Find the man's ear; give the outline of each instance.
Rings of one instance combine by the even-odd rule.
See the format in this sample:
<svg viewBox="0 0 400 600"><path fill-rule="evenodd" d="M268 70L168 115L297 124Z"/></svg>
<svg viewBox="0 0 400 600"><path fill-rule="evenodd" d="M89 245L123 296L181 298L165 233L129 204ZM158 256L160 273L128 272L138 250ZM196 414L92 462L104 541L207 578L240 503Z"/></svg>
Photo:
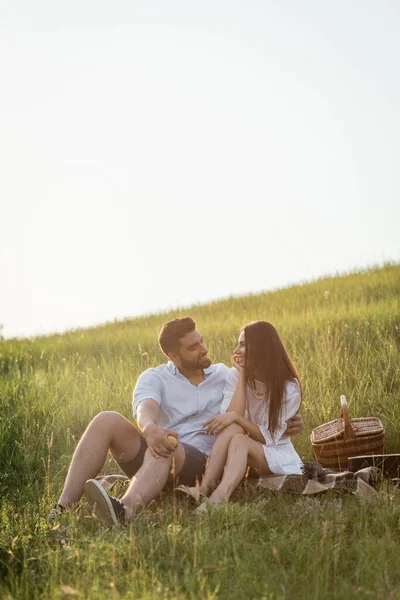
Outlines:
<svg viewBox="0 0 400 600"><path fill-rule="evenodd" d="M169 352L167 355L167 356L175 365L175 362L179 359L178 355L172 352Z"/></svg>

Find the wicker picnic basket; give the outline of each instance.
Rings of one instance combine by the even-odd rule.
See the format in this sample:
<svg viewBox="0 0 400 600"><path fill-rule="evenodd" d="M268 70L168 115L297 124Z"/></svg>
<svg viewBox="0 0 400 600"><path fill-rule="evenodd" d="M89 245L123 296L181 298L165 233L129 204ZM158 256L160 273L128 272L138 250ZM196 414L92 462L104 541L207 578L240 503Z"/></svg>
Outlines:
<svg viewBox="0 0 400 600"><path fill-rule="evenodd" d="M317 427L311 432L311 440L316 460L320 464L325 467L335 469L348 469L348 458L365 455L385 454L385 428L380 419L375 417L359 418L350 419L348 412L346 396L341 395L341 417Z"/></svg>

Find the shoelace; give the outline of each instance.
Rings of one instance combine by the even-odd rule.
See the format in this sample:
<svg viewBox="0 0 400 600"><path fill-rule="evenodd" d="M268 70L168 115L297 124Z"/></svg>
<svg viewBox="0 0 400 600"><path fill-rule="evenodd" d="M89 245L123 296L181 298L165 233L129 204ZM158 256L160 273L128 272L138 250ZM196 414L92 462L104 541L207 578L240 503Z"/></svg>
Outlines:
<svg viewBox="0 0 400 600"><path fill-rule="evenodd" d="M125 525L125 517L126 507L118 498L112 497L112 504L114 505L114 509L116 516L121 523Z"/></svg>
<svg viewBox="0 0 400 600"><path fill-rule="evenodd" d="M63 512L64 508L60 505L54 505L50 512L48 516L48 520L52 520L58 517L59 514Z"/></svg>

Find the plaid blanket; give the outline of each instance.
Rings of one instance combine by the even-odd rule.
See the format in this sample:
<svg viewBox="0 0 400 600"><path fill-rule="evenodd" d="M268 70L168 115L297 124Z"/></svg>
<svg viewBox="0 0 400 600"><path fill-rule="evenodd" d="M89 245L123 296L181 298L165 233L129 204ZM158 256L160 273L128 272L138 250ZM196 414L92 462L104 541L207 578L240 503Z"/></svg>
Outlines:
<svg viewBox="0 0 400 600"><path fill-rule="evenodd" d="M373 488L381 477L380 470L374 467L368 467L355 473L351 472L326 472L314 478L310 477L308 474L298 475L276 475L259 478L258 486L273 491L278 491L287 492L304 495L311 495L321 493L326 491L332 489L338 492L349 492L368 500L375 500L378 496L378 492Z"/></svg>
<svg viewBox="0 0 400 600"><path fill-rule="evenodd" d="M305 470L305 474L301 475L274 475L260 478L255 485L273 491L288 492L303 495L311 495L321 493L331 489L337 492L349 492L368 500L375 500L378 496L378 492L373 488L380 479L381 475L380 470L374 467L368 467L355 473L349 472L340 472L338 473L328 472L323 469L319 468L313 473L313 469ZM97 479L106 490L111 490L116 483L129 484L129 480L125 475L119 474L99 476Z"/></svg>

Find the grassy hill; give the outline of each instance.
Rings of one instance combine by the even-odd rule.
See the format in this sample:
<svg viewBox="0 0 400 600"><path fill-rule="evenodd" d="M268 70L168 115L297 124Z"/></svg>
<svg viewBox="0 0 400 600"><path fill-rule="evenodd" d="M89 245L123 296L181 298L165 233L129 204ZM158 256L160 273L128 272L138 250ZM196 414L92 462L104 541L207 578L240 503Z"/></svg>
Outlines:
<svg viewBox="0 0 400 600"><path fill-rule="evenodd" d="M213 362L229 362L241 324L261 318L274 323L292 355L303 381L305 432L292 441L303 458L312 458L309 434L313 426L339 416L339 394L347 394L351 416L380 416L387 428L387 452L400 452L400 265L389 266L261 294L224 300L180 311L119 322L100 327L29 340L0 341L0 598L68 598L68 586L82 598L400 598L400 577L396 559L400 537L400 492L394 485L383 484L377 504L366 504L352 496L338 497L331 495L309 499L262 492L243 487L224 511L193 522L189 506L166 494L137 516L130 529L121 533L103 531L83 503L78 514L67 514L54 530L44 520L60 489L75 445L91 418L102 409L115 409L131 419L131 393L140 371L165 361L157 345L157 332L162 322L181 314L192 314L204 336ZM116 470L111 460L105 469Z"/></svg>

